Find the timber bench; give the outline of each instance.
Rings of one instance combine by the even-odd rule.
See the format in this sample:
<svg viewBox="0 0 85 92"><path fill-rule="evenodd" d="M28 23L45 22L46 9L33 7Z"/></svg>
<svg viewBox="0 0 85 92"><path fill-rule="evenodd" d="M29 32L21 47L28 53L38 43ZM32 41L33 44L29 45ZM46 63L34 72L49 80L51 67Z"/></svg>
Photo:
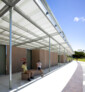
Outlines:
<svg viewBox="0 0 85 92"><path fill-rule="evenodd" d="M41 72L39 70L35 70L33 69L29 71L33 72L32 73L33 77L39 75L41 75ZM21 79L23 80L27 80L28 78L28 74L22 73L21 74Z"/></svg>

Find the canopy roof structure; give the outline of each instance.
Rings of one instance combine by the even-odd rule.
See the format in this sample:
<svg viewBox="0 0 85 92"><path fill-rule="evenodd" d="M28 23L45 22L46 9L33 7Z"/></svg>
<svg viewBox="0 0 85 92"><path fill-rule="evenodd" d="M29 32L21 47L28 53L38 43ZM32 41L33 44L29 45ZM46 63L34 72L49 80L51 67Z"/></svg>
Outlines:
<svg viewBox="0 0 85 92"><path fill-rule="evenodd" d="M51 51L58 52L60 47L60 52L62 53L64 52L69 55L72 55L74 53L71 47L68 42L64 33L60 27L56 19L52 13L45 0L4 0L0 1L0 44L9 45L9 11L10 7L13 7L12 16L12 46L16 46L21 48L32 49L39 49L37 48L49 50L49 37L51 40Z"/></svg>

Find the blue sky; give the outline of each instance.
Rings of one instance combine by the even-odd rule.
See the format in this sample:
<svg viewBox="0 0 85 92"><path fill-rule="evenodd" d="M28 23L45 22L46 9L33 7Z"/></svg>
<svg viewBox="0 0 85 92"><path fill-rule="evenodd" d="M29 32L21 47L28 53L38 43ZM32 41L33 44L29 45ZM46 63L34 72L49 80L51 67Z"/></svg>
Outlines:
<svg viewBox="0 0 85 92"><path fill-rule="evenodd" d="M57 20L65 34L68 40L68 41L72 47L74 51L75 50L81 49L85 50L85 0L46 0L49 6Z"/></svg>

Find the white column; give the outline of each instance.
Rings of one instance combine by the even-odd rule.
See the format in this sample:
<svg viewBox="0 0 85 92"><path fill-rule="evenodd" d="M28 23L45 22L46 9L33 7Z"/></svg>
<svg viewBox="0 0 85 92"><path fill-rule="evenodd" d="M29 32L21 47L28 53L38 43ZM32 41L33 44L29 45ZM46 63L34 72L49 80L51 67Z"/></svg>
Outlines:
<svg viewBox="0 0 85 92"><path fill-rule="evenodd" d="M51 64L50 59L50 51L51 53L50 49L51 45L50 44L50 36L49 38L49 71L50 73L50 68Z"/></svg>
<svg viewBox="0 0 85 92"><path fill-rule="evenodd" d="M65 47L64 50L64 64L66 62L65 59Z"/></svg>
<svg viewBox="0 0 85 92"><path fill-rule="evenodd" d="M12 87L12 8L10 8L9 13L9 27L10 35L9 39L10 39L9 43L10 47L10 51L8 52L10 52L9 61L9 89L13 88Z"/></svg>
<svg viewBox="0 0 85 92"><path fill-rule="evenodd" d="M58 56L59 62L59 67L60 65L60 44L59 47L59 58Z"/></svg>

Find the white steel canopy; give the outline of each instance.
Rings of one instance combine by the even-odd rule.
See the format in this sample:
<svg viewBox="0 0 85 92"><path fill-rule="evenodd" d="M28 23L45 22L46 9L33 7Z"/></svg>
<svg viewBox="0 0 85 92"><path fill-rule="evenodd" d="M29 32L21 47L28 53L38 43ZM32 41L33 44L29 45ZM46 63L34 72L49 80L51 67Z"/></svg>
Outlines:
<svg viewBox="0 0 85 92"><path fill-rule="evenodd" d="M9 11L10 7L13 7L13 11L12 16L13 14L12 21L12 45L15 46L28 49L37 49L35 48L48 49L49 51L49 36L51 39L51 51L58 51L60 45L60 51L63 52L65 48L65 53L69 54L69 55L73 54L73 51L66 38L56 19L54 17L47 4L45 0L12 0L9 2L8 2L9 0L3 0L1 1L0 2L0 44L9 45L9 14L8 9Z"/></svg>

